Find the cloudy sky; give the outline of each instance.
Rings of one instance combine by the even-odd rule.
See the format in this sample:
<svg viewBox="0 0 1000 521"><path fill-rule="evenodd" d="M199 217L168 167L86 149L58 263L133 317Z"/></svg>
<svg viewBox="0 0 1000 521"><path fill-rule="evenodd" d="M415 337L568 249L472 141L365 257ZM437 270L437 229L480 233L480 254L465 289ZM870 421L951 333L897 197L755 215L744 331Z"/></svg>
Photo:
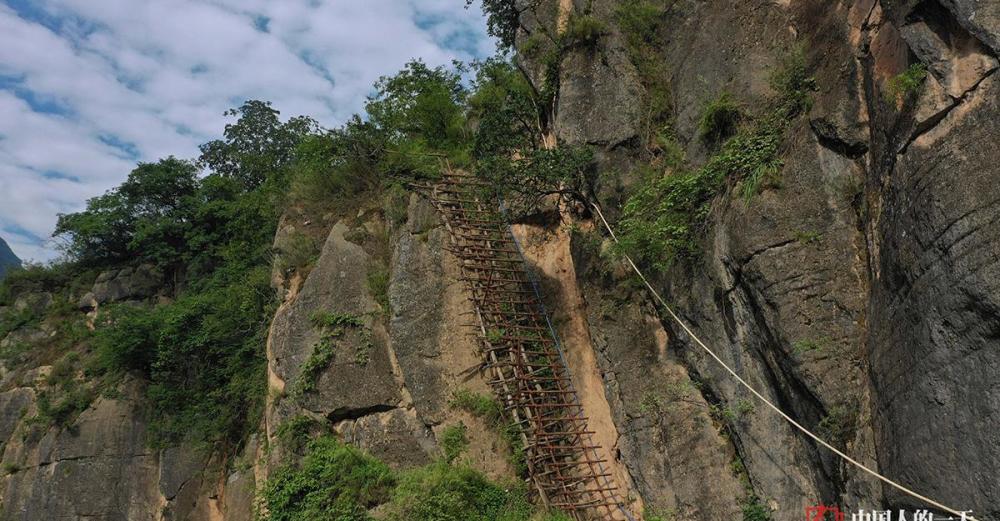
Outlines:
<svg viewBox="0 0 1000 521"><path fill-rule="evenodd" d="M270 99L284 116L309 115L331 128L359 110L377 77L395 72L413 56L434 65L487 56L493 52L479 8L464 9L464 0L0 0L0 234L23 259L49 260L58 253L48 240L58 214L80 210L87 199L119 184L136 163L170 155L194 158L199 144L219 136L225 124L223 112L247 99Z"/></svg>

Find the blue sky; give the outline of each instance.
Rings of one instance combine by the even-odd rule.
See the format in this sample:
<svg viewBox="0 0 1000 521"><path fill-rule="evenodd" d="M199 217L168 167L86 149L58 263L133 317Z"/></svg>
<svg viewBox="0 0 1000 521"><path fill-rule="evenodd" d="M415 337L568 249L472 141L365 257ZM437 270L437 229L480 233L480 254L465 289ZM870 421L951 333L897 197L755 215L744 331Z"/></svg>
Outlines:
<svg viewBox="0 0 1000 521"><path fill-rule="evenodd" d="M478 6L464 10L464 0L0 0L0 234L21 258L46 261L59 253L49 238L58 214L80 210L87 199L119 184L137 162L168 156L195 157L198 145L219 136L226 122L223 112L247 99L271 100L284 116L309 115L331 128L358 111L378 76L393 73L414 56L434 65L489 56L494 50Z"/></svg>

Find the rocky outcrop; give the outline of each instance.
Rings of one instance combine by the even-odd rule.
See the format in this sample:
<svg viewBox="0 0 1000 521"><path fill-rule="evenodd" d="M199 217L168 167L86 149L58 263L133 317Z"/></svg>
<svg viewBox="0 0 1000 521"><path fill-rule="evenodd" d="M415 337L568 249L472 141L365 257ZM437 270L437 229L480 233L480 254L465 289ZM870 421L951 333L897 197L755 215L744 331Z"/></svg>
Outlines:
<svg viewBox="0 0 1000 521"><path fill-rule="evenodd" d="M781 180L746 204L727 194L715 202L697 260L679 265L659 276L656 285L723 360L797 420L866 465L946 503L993 517L999 488L987 477L1000 473L992 434L981 432L1000 412L991 392L997 384L995 352L997 305L994 223L996 165L988 163L990 148L976 145L996 140L996 14L989 4L956 1L860 2L670 2L661 20L671 33L656 45L668 65L676 135L695 166L710 153L696 137L701 107L722 92L733 93L750 113L763 105L771 90L768 78L791 48L803 48L817 87L809 114L793 123L783 146ZM587 231L575 239L576 278L587 300L585 311L617 430L619 457L647 505L680 513L681 519L731 518L743 497L758 496L775 520L800 519L803 506L823 502L855 509L927 507L849 466L759 405L670 321L654 320L655 312L634 301L643 293L628 289L626 273L602 256L599 236ZM579 130L620 116L615 96L591 91L588 111L568 111L560 98L555 133L565 142L600 144L600 184L626 173L644 154L638 146L594 139ZM621 46L610 10L596 1L583 7L608 22L612 33L600 44L601 53L581 54L561 63L560 84L588 84ZM922 63L928 73L920 88L904 92L890 85L914 63ZM717 483L727 497L700 497L685 481ZM597 190L609 215L617 214L618 197L602 186ZM729 460L747 473L737 477L726 467ZM977 425L974 437L960 426ZM557 301L558 287L545 296ZM624 89L630 78L618 72Z"/></svg>
<svg viewBox="0 0 1000 521"><path fill-rule="evenodd" d="M154 265L144 264L137 267L128 267L118 270L103 272L97 277L92 289L79 300L78 307L82 309L93 309L102 304L128 300L142 300L153 296L163 289L164 282L163 275Z"/></svg>
<svg viewBox="0 0 1000 521"><path fill-rule="evenodd" d="M35 412L36 394L31 387L18 387L0 394L0 435L5 442L3 448L2 506L5 518L13 520L70 519L135 520L217 519L221 512L220 499L225 497L225 492L216 488L213 478L219 471L204 451L188 446L159 450L149 448L147 441L147 420L137 405L140 401L137 387L129 384L118 399L100 398L81 414L70 429L49 428L39 432L26 423ZM250 521L248 512L242 516L229 516L233 520Z"/></svg>

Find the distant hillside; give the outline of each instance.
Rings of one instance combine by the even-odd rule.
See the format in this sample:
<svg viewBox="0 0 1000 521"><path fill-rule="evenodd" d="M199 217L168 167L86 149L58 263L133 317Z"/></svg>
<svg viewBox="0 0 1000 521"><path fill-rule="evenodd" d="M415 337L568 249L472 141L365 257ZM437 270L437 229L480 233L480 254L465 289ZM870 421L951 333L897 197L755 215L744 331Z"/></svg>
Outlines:
<svg viewBox="0 0 1000 521"><path fill-rule="evenodd" d="M21 260L17 257L4 240L0 237L0 279L4 276L7 270L13 267L19 267L21 264Z"/></svg>

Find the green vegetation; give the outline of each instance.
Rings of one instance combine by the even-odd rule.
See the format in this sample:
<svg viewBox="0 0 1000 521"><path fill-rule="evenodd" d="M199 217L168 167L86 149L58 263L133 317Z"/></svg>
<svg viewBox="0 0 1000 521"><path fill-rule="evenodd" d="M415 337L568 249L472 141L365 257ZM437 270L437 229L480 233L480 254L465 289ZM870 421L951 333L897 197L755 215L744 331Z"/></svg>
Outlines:
<svg viewBox="0 0 1000 521"><path fill-rule="evenodd" d="M842 447L848 443L853 438L856 427L857 419L857 411L850 409L844 405L836 405L829 409L827 415L822 418L817 427L818 434L823 438Z"/></svg>
<svg viewBox="0 0 1000 521"><path fill-rule="evenodd" d="M305 234L300 232L295 232L289 236L286 244L285 244L275 252L276 260L276 265L279 271L286 275L296 270L302 270L314 264L319 256L320 250L320 246L316 240Z"/></svg>
<svg viewBox="0 0 1000 521"><path fill-rule="evenodd" d="M769 509L756 495L750 494L742 503L741 505L743 517L743 521L771 521L771 513Z"/></svg>
<svg viewBox="0 0 1000 521"><path fill-rule="evenodd" d="M911 65L903 72L889 80L886 85L885 92L886 100L891 103L897 103L907 98L913 94L919 91L925 80L927 75L927 67L921 63L916 63Z"/></svg>
<svg viewBox="0 0 1000 521"><path fill-rule="evenodd" d="M302 415L298 415L280 424L276 430L276 438L286 447L294 452L298 452L305 448L310 439L310 435L312 431L322 424L310 417Z"/></svg>
<svg viewBox="0 0 1000 521"><path fill-rule="evenodd" d="M766 112L738 131L736 135L724 143L718 153L710 158L702 168L688 169L681 165L673 165L665 172L650 168L643 173L641 181L624 206L622 219L619 224L621 244L617 250L632 254L637 261L658 269L665 269L678 259L692 255L697 251L697 232L703 229L713 201L728 185L735 184L747 204L767 180L774 181L782 166L779 150L785 130L790 120L808 108L810 91L814 89L814 82L807 74L804 58L799 50L792 54L771 78L778 95Z"/></svg>
<svg viewBox="0 0 1000 521"><path fill-rule="evenodd" d="M273 521L293 521L305 519L332 519L348 521L361 521L370 519L367 509L387 501L396 482L396 477L386 465L354 448L344 444L329 436L323 436L308 442L305 456L297 466L287 465L276 470L263 487L261 504L257 512L257 519Z"/></svg>
<svg viewBox="0 0 1000 521"><path fill-rule="evenodd" d="M466 466L452 466L442 460L432 464L402 473L399 478L399 484L393 492L391 501L386 508L388 521L527 521L535 511L527 498L526 490L519 484L500 485L491 482L478 472Z"/></svg>
<svg viewBox="0 0 1000 521"><path fill-rule="evenodd" d="M131 373L148 381L147 398L154 412L151 416L151 430L154 444L163 444L184 439L201 442L229 441L235 443L254 427L263 404L266 327L274 311L274 297L269 285L269 269L263 264L241 271L233 265L206 283L202 290L185 292L172 304L155 307L116 306L102 317L95 337L96 353L92 369L95 375Z"/></svg>
<svg viewBox="0 0 1000 521"><path fill-rule="evenodd" d="M639 406L639 411L644 414L656 413L660 412L665 404L665 399L659 395L653 392L646 392L641 399Z"/></svg>
<svg viewBox="0 0 1000 521"><path fill-rule="evenodd" d="M499 402L494 398L486 394L474 392L467 389L460 389L454 392L449 404L453 408L463 410L481 419L492 425L498 425L502 420L502 408Z"/></svg>
<svg viewBox="0 0 1000 521"><path fill-rule="evenodd" d="M517 475L525 476L527 472L527 464L523 441L519 428L515 423L505 424L503 420L503 407L494 397L464 389L459 389L453 393L453 397L449 404L452 408L456 408L468 412L474 416L482 419L489 425L495 428L500 436L506 443L510 453L509 462L514 468Z"/></svg>
<svg viewBox="0 0 1000 521"><path fill-rule="evenodd" d="M390 278L390 273L386 269L376 266L370 269L366 276L366 283L368 289L382 309L383 313L390 314L391 310L388 293Z"/></svg>
<svg viewBox="0 0 1000 521"><path fill-rule="evenodd" d="M445 461L451 463L468 448L469 442L467 436L467 428L464 423L459 422L445 428L442 432L439 441Z"/></svg>
<svg viewBox="0 0 1000 521"><path fill-rule="evenodd" d="M647 509L644 513L643 518L647 521L676 521L678 516L675 510L671 509Z"/></svg>
<svg viewBox="0 0 1000 521"><path fill-rule="evenodd" d="M568 21L564 37L567 42L576 45L580 45L591 49L596 47L601 38L606 34L608 30L604 22L590 14L582 14L578 15L571 15Z"/></svg>
<svg viewBox="0 0 1000 521"><path fill-rule="evenodd" d="M704 107L699 123L699 135L706 143L715 144L719 143L730 137L735 133L742 114L740 106L734 98L727 92L723 92L715 99L711 101Z"/></svg>
<svg viewBox="0 0 1000 521"><path fill-rule="evenodd" d="M473 139L472 156L476 161L478 175L488 182L496 193L504 198L506 205L515 209L532 209L546 196L558 195L582 200L592 176L593 154L587 146L573 146L541 147L543 122L548 116L546 109L550 102L547 98L552 92L536 94L518 69L506 61L491 59L476 66L475 93L469 98L470 118L478 127ZM557 72L559 56L552 56L551 61ZM554 88L554 78L544 88Z"/></svg>
<svg viewBox="0 0 1000 521"><path fill-rule="evenodd" d="M669 88L665 80L667 76L667 64L662 54L657 49L657 43L662 30L666 7L663 1L637 0L625 0L620 2L615 11L616 20L625 40L630 59L635 66L641 82L646 89L642 127L644 140L658 153L673 143L669 138L671 103Z"/></svg>
<svg viewBox="0 0 1000 521"><path fill-rule="evenodd" d="M365 365L368 361L371 345L370 333L360 318L350 314L327 312L316 312L310 318L313 326L321 330L321 338L313 346L311 353L301 367L300 372L290 392L293 397L299 397L314 390L318 377L330 364L336 354L335 341L344 335L347 329L360 329L361 332L355 357L355 362L359 365Z"/></svg>
<svg viewBox="0 0 1000 521"><path fill-rule="evenodd" d="M827 337L821 337L823 338L811 339L802 339L795 341L792 345L792 350L794 354L800 355L809 352L823 350L831 344L832 340Z"/></svg>
<svg viewBox="0 0 1000 521"><path fill-rule="evenodd" d="M711 416L720 422L727 423L732 423L745 418L755 411L755 404L749 400L741 399L731 406L724 406L720 404L711 405L709 411Z"/></svg>
<svg viewBox="0 0 1000 521"><path fill-rule="evenodd" d="M498 46L502 49L509 49L514 46L516 34L519 27L519 17L520 13L515 0L482 0L482 9L487 18L487 33L498 40ZM476 0L466 0L466 9L473 4ZM533 0L536 5L539 0Z"/></svg>
<svg viewBox="0 0 1000 521"><path fill-rule="evenodd" d="M329 436L322 436L305 443L305 454L300 463L279 468L264 485L257 503L257 520L262 521L287 521L305 519L331 519L347 521L367 521L373 519L368 511L378 507L379 518L396 521L561 521L568 519L561 514L540 514L529 501L523 485L516 483L498 484L487 479L480 473L466 466L453 464L443 459L422 467L396 473L374 458Z"/></svg>
<svg viewBox="0 0 1000 521"><path fill-rule="evenodd" d="M818 242L823 234L814 230L799 230L795 232L795 240L803 244L808 244Z"/></svg>

